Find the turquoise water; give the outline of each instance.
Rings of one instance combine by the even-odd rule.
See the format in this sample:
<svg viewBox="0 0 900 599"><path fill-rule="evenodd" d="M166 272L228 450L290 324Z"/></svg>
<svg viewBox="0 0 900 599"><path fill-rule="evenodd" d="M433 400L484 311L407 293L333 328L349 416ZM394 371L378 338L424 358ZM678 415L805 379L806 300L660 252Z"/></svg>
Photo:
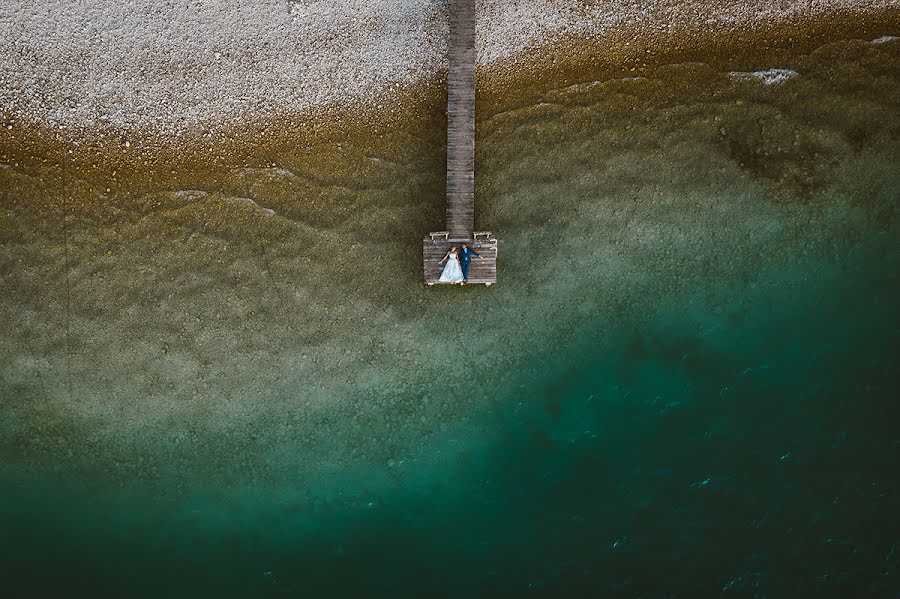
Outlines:
<svg viewBox="0 0 900 599"><path fill-rule="evenodd" d="M767 273L765 292L723 296L723 314L699 322L675 307L643 326L618 328L597 344L595 323L586 322L565 353L549 353L525 390L509 389L487 419L491 433L458 453L458 468L420 471L385 493L296 504L290 489L197 490L177 501L147 498L139 488L100 492L81 485L32 487L6 481L2 515L8 541L1 547L4 568L25 594L88 588L99 594L145 596L172 592L177 596L316 595L342 591L406 595L581 594L620 596L683 594L889 595L897 589L896 527L897 383L896 247L874 244L835 269L807 262L799 271ZM784 290L795 278L811 271L821 273L800 292Z"/></svg>
<svg viewBox="0 0 900 599"><path fill-rule="evenodd" d="M354 149L312 148L334 171L310 165L310 156L279 156L279 171L239 169L183 188L205 190L208 198L188 202L183 190L143 190L70 215L29 209L53 190L48 178L5 168L3 177L3 331L0 387L2 476L0 570L13 596L317 596L362 594L408 596L890 596L898 593L898 301L897 45L846 40L778 64L799 74L776 87L728 76L720 66L693 64L667 65L641 79L580 82L479 116L479 218L501 238L501 278L494 289L424 289L419 278L419 239L441 212L427 207L441 181L441 152L423 141L372 147L351 138Z"/></svg>

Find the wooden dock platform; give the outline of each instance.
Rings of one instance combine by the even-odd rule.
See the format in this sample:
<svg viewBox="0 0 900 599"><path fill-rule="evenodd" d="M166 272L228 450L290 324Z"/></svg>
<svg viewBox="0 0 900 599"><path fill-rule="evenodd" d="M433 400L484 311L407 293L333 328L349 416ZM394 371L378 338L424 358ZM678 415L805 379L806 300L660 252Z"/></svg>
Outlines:
<svg viewBox="0 0 900 599"><path fill-rule="evenodd" d="M425 282L430 285L439 283L440 267L435 266L451 245L466 242L485 258L482 260L474 259L470 266L469 282L489 285L496 282L497 241L488 231L476 236L475 230L474 187L475 138L475 0L450 0L450 33L448 83L447 182L446 231L432 233L423 240L423 253Z"/></svg>
<svg viewBox="0 0 900 599"><path fill-rule="evenodd" d="M471 258L467 284L482 284L490 286L496 282L497 246L497 240L487 232L475 234L475 239L467 238L458 238L444 237L445 232L436 232L425 238L423 245L423 259L425 283L430 286L443 283L439 281L443 268L439 263L451 246L455 245L459 248L462 243L466 243L481 256Z"/></svg>

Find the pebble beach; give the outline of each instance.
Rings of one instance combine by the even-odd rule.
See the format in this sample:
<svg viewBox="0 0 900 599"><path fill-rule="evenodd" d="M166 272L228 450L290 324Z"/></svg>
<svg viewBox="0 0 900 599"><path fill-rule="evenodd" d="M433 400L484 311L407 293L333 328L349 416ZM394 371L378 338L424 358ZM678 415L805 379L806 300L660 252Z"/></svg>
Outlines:
<svg viewBox="0 0 900 599"><path fill-rule="evenodd" d="M285 114L298 114L334 106L376 106L396 100L396 90L434 77L446 68L447 0L275 0L162 2L89 0L82 2L13 0L0 14L0 105L7 118L54 129L74 138L99 129L164 136L200 132ZM477 5L477 63L482 69L568 39L589 40L614 57L651 46L664 46L678 35L732 37L741 32L760 31L795 20L884 12L898 7L896 0L817 0L813 2L758 0L550 0L480 0Z"/></svg>

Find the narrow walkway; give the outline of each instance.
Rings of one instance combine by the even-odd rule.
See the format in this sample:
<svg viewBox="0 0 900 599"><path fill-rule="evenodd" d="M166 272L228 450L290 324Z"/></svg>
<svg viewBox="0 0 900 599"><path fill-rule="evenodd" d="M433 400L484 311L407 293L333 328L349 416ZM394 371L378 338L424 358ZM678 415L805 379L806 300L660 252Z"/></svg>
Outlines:
<svg viewBox="0 0 900 599"><path fill-rule="evenodd" d="M474 166L475 144L475 0L450 0L450 32L448 86L447 181L447 228L452 238L469 238L474 230Z"/></svg>
<svg viewBox="0 0 900 599"><path fill-rule="evenodd" d="M467 242L482 257L472 261L468 283L491 285L496 282L497 240L487 231L475 232L474 197L475 127L475 0L450 0L449 26L450 30L448 83L447 186L446 231L432 232L423 240L423 268L426 285L438 284L442 269L438 262L452 245Z"/></svg>

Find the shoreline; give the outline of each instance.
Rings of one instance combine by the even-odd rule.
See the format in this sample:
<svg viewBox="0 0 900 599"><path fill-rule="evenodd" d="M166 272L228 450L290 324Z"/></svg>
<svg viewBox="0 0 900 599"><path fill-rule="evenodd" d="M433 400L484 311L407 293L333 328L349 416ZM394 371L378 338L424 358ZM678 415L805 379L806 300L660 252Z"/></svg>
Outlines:
<svg viewBox="0 0 900 599"><path fill-rule="evenodd" d="M626 28L610 31L603 42L585 36L571 35L558 39L553 45L525 51L510 59L480 69L478 75L481 107L486 116L507 110L516 103L557 87L627 76L640 76L657 68L692 62L714 65L723 71L764 69L779 66L777 62L793 55L810 53L816 49L833 42L856 39L867 43L881 36L900 35L900 14L891 8L854 11L840 10L825 10L814 15L800 14L775 22L755 22L750 29L735 28L712 34L699 34L697 29L685 28L663 36L650 29L636 32Z"/></svg>
<svg viewBox="0 0 900 599"><path fill-rule="evenodd" d="M7 102L0 110L0 161L27 161L27 154L39 154L48 161L69 161L77 171L89 164L127 165L127 154L136 156L137 168L157 162L165 169L187 159L199 164L243 163L247 166L259 166L259 158L285 142L307 144L371 128L373 135L402 126L411 118L443 118L445 66L442 61L435 69L424 68L386 87L372 87L363 96L347 89L323 103L299 109L289 104L273 104L264 110L221 113L218 119L190 119L178 113L179 104L172 105L170 114L146 114L144 120L118 125L107 119L51 123L52 115L34 115ZM840 2L823 7L812 14L789 8L767 20L750 21L723 17L714 23L724 28L710 35L701 32L706 25L686 19L661 31L659 18L638 25L620 18L621 24L605 25L601 23L580 27L562 27L534 44L513 35L511 47L521 46L518 51L504 54L478 40L482 59L477 69L479 119L502 110L512 102L555 86L632 74L675 62L720 62L724 65L759 66L761 61L777 60L777 55L807 51L829 41L857 37L868 39L900 32L895 2L887 1L849 8ZM497 27L488 17L482 28ZM173 128L167 119L176 119L181 125Z"/></svg>

